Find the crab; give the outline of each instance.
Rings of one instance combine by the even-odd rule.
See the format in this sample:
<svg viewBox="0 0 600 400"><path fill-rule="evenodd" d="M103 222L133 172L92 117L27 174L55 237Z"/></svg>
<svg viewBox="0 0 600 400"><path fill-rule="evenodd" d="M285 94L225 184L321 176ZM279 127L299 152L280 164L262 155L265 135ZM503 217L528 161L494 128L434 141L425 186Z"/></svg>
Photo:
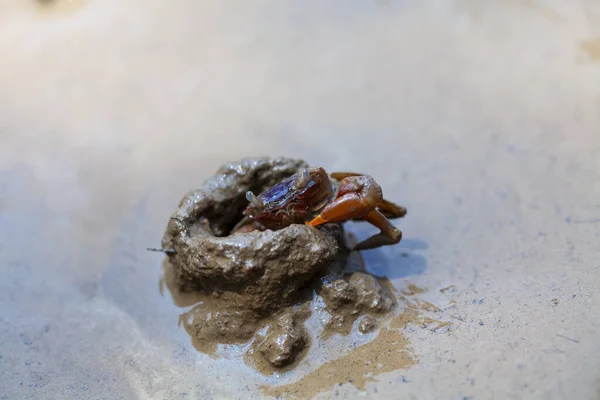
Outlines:
<svg viewBox="0 0 600 400"><path fill-rule="evenodd" d="M359 220L366 221L380 229L380 233L372 236L354 246L354 250L363 250L400 243L403 233L388 220L406 216L407 209L384 199L380 185L369 175L347 172L337 172L329 174L321 167L304 169L273 186L257 196L251 190L245 194L249 204L243 213L244 217L236 227L233 232L246 232L254 230L280 229L293 224L305 224L314 227L327 223L340 223L351 220Z"/></svg>

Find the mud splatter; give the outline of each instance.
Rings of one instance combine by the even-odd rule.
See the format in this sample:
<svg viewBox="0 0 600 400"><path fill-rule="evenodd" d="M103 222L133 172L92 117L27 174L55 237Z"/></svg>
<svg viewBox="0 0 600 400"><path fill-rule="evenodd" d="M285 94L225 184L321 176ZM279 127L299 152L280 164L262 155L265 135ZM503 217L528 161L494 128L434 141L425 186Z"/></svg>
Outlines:
<svg viewBox="0 0 600 400"><path fill-rule="evenodd" d="M452 293L456 291L456 287L454 285L450 285L450 286L445 287L441 289L440 288L440 293L443 293L448 292Z"/></svg>
<svg viewBox="0 0 600 400"><path fill-rule="evenodd" d="M414 353L409 341L403 332L410 324L439 334L444 328L449 328L453 323L437 317L444 311L430 302L416 298L412 298L413 295L398 296L399 303L404 306L403 311L389 322L388 326L382 328L375 339L355 349L348 354L337 359L327 362L295 382L280 386L261 386L261 390L267 395L276 397L284 395L288 398L312 398L318 394L333 389L336 384L350 383L359 389L364 390L369 382L375 382L377 375L403 369L407 369L419 362L419 357ZM409 284L403 292L419 294L426 293L425 289L418 288L415 284Z"/></svg>
<svg viewBox="0 0 600 400"><path fill-rule="evenodd" d="M406 289L401 290L401 294L402 293L407 296L412 296L416 294L424 293L426 289L421 288L414 284L410 283L409 282Z"/></svg>
<svg viewBox="0 0 600 400"><path fill-rule="evenodd" d="M417 300L418 307L422 310L434 312L440 312L441 310L440 308L430 302Z"/></svg>
<svg viewBox="0 0 600 400"><path fill-rule="evenodd" d="M422 318L416 310L407 309L391 321L389 327L382 328L376 339L354 350L345 356L328 362L294 383L276 387L260 386L266 395L278 397L284 394L290 398L311 398L324 391L329 390L337 383L350 383L360 389L365 389L366 383L375 381L375 377L380 374L410 367L419 361L418 357L413 353L408 341L401 331L409 324L419 324Z"/></svg>
<svg viewBox="0 0 600 400"><path fill-rule="evenodd" d="M435 332L452 325L452 323L448 321L442 321L429 317L424 317L423 320L422 327L425 328L431 325L436 324L430 330Z"/></svg>

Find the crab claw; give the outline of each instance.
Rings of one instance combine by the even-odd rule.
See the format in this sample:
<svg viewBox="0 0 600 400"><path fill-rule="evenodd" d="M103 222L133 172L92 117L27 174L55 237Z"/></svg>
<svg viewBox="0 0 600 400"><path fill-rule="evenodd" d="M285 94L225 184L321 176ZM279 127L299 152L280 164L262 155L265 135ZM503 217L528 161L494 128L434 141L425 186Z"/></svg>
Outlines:
<svg viewBox="0 0 600 400"><path fill-rule="evenodd" d="M336 199L324 208L319 215L307 223L312 226L316 226L328 222L341 222L354 219L361 219L374 210L383 197L381 188L371 176L352 176L343 179L340 184L339 190Z"/></svg>
<svg viewBox="0 0 600 400"><path fill-rule="evenodd" d="M322 210L320 214L306 224L316 226L329 222L341 222L349 220L364 220L379 228L381 232L356 245L354 250L364 250L400 242L403 233L389 222L385 215L395 218L404 216L407 210L384 200L381 188L372 177L355 175L343 178L340 183L340 187L336 199ZM381 207L381 212L376 208Z"/></svg>

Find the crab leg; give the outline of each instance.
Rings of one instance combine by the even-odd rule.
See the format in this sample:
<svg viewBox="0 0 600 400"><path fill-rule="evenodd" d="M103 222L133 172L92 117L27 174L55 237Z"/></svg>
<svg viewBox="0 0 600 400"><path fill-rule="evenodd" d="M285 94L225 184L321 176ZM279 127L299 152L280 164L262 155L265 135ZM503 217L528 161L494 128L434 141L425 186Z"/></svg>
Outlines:
<svg viewBox="0 0 600 400"><path fill-rule="evenodd" d="M331 175L330 176L339 181L343 180L345 178L353 176L360 176L365 174L356 173L352 172L333 172L329 174Z"/></svg>
<svg viewBox="0 0 600 400"><path fill-rule="evenodd" d="M400 243L402 236L402 232L389 221L381 212L374 210L368 214L363 219L368 222L377 227L381 230L381 233L374 235L367 239L357 244L354 248L354 250L363 250L370 249L386 245L390 245Z"/></svg>
<svg viewBox="0 0 600 400"><path fill-rule="evenodd" d="M400 218L404 217L407 213L406 207L399 206L387 200L383 199L377 204L377 210L381 212L386 218L391 219Z"/></svg>
<svg viewBox="0 0 600 400"><path fill-rule="evenodd" d="M354 249L359 250L371 249L376 247L399 243L402 237L402 232L392 224L386 217L393 218L403 217L406 213L406 209L383 199L381 187L369 176L345 173L331 174L335 179L342 178L336 199L322 210L313 220L307 222L308 225L317 226L329 222L342 222L348 220L364 220L379 228L381 232L356 245Z"/></svg>

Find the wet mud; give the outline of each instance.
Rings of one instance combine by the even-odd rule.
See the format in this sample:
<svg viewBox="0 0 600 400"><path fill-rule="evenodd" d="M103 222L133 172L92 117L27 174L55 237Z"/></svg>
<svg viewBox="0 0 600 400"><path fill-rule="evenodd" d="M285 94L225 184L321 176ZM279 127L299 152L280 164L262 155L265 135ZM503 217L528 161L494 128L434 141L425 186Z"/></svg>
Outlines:
<svg viewBox="0 0 600 400"><path fill-rule="evenodd" d="M326 306L326 310L331 314L331 318L324 327L323 338L327 337L334 333L349 334L356 320L363 316L368 319L360 324L365 332L374 330L376 326L375 316L382 316L389 312L396 304L394 296L377 278L363 272L353 272L338 279L323 282L320 293Z"/></svg>
<svg viewBox="0 0 600 400"><path fill-rule="evenodd" d="M232 344L245 346L245 362L266 375L291 369L305 355L314 340L303 323L310 317L315 301L324 304L322 311L329 316L315 337L322 341L335 333L348 336L353 329L364 334L374 331L380 322L396 305L395 297L383 279L368 274L355 262L348 262L351 253L341 224L326 224L316 228L296 223L281 229L245 232L232 230L241 219L243 210L247 206L246 191L261 192L308 166L304 161L284 158L258 158L225 165L199 189L188 193L170 219L162 243L168 257L164 265L166 285L180 304L195 303L192 308L180 316L180 324L189 334L195 347L200 351L216 356L220 347Z"/></svg>
<svg viewBox="0 0 600 400"><path fill-rule="evenodd" d="M305 399L312 398L323 392L349 385L364 391L368 390L368 384L376 382L379 375L392 371L405 370L418 363L421 359L415 352L408 339L409 332L417 330L428 330L435 334L443 334L449 331L454 324L446 319L452 316L447 313L457 308L452 299L444 307L437 307L420 296L431 297L427 290L409 282L406 287L396 293L397 311L394 316L385 320L378 320L367 314L358 320L357 328L360 333L368 335L370 333L361 331L361 326L372 327L372 323L379 322L378 332L371 333L370 339L361 345L352 347L349 351L339 357L328 360L310 371L299 379L287 384L267 386L261 385L263 393L272 397L291 399Z"/></svg>
<svg viewBox="0 0 600 400"><path fill-rule="evenodd" d="M305 399L312 398L322 391L328 390L338 384L345 384L349 383L360 389L364 390L367 383L375 381L375 376L387 372L408 368L418 362L418 358L413 352L407 339L401 332L409 324L417 322L419 318L418 311L407 309L391 321L390 325L381 329L377 337L366 344L355 349L348 354L324 364L296 382L287 385L277 386L262 386L261 388L266 395L276 397L285 396L289 398L300 398Z"/></svg>

